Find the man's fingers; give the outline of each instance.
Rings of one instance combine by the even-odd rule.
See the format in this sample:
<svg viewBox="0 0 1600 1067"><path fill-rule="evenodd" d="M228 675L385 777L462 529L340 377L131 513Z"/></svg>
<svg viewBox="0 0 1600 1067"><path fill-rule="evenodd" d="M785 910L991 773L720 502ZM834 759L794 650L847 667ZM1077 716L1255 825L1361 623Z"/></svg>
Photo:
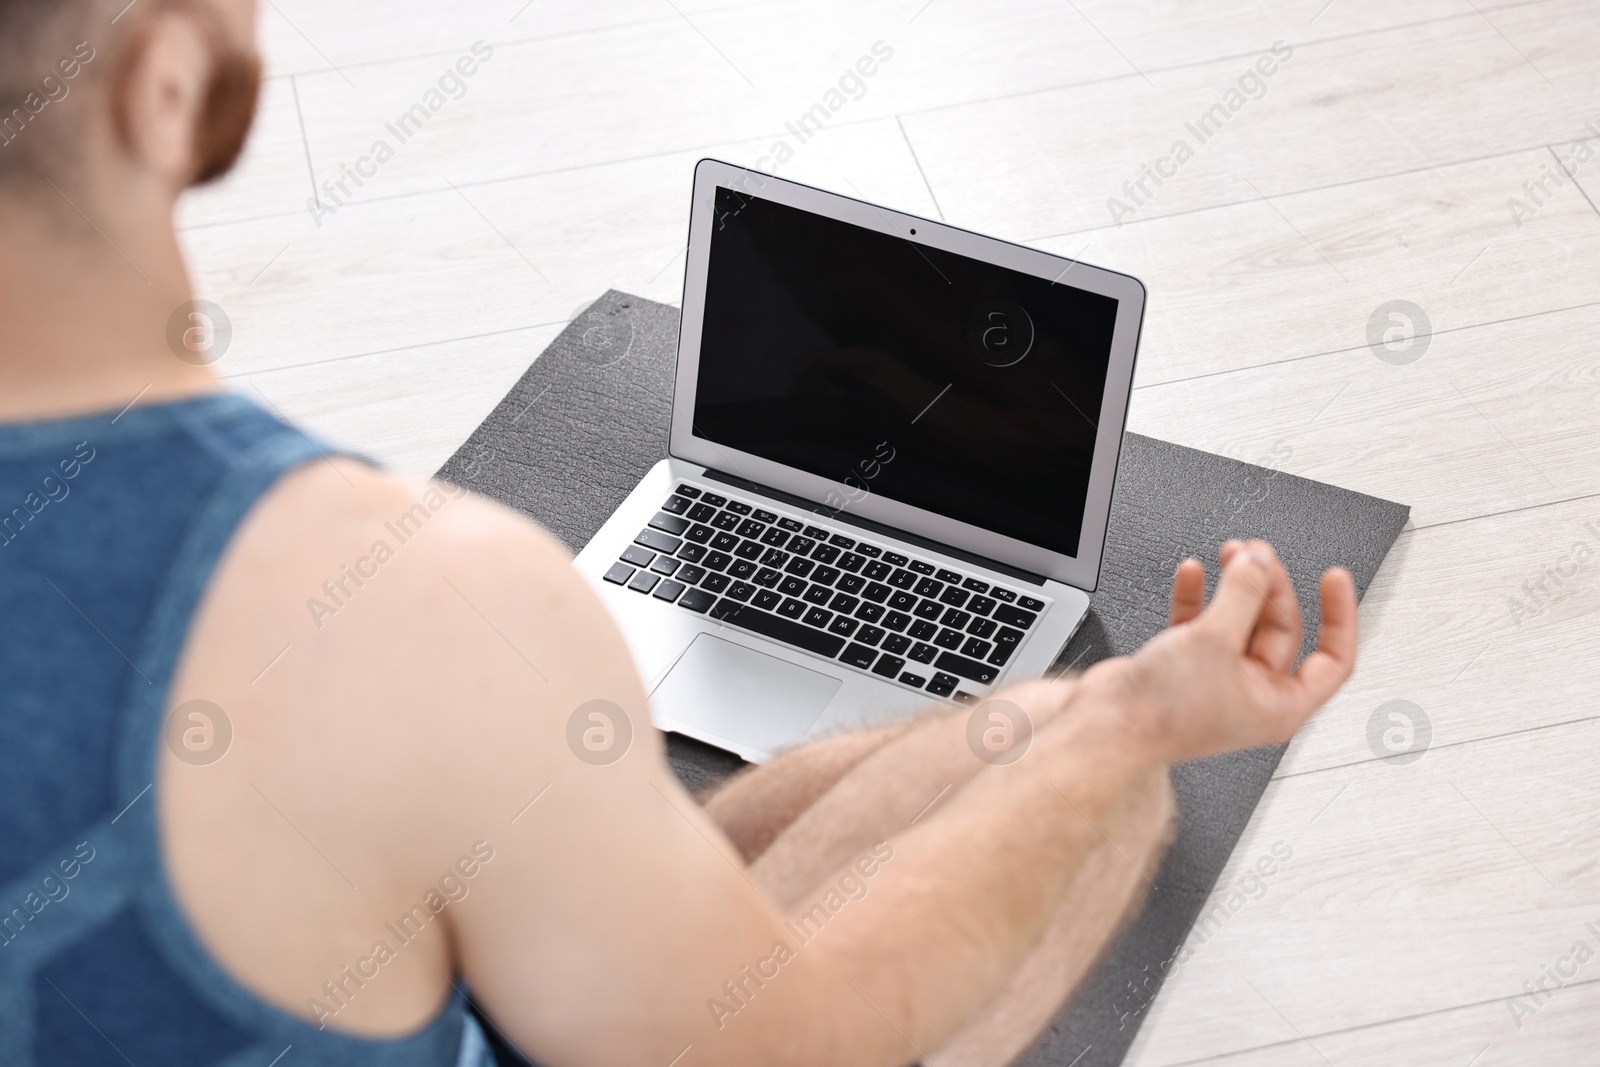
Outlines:
<svg viewBox="0 0 1600 1067"><path fill-rule="evenodd" d="M1204 609L1204 589L1205 573L1204 566L1197 560L1190 558L1180 563L1175 574L1170 604L1169 624L1173 626L1181 625L1200 615Z"/></svg>
<svg viewBox="0 0 1600 1067"><path fill-rule="evenodd" d="M1241 650L1247 645L1272 587L1272 564L1248 548L1229 553L1215 596L1206 614L1229 636L1231 643Z"/></svg>
<svg viewBox="0 0 1600 1067"><path fill-rule="evenodd" d="M1318 648L1301 666L1297 675L1308 698L1317 706L1327 701L1349 677L1354 668L1358 639L1358 612L1353 582L1349 573L1341 568L1328 570L1323 576L1320 587L1321 615Z"/></svg>
<svg viewBox="0 0 1600 1067"><path fill-rule="evenodd" d="M1253 541L1246 546L1265 559L1271 559L1271 582L1266 603L1248 648L1249 653L1264 662L1275 671L1286 673L1292 669L1299 652L1303 636L1303 622L1293 584L1271 545L1264 541Z"/></svg>

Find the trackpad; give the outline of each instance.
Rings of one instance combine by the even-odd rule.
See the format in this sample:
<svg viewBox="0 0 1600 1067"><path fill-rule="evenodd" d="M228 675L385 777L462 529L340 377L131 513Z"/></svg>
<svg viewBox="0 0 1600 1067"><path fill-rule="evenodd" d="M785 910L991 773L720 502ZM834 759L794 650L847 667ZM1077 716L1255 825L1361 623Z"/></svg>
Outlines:
<svg viewBox="0 0 1600 1067"><path fill-rule="evenodd" d="M719 738L732 750L753 761L765 760L804 739L842 684L842 680L707 634L700 634L651 695L652 708L668 728L680 724L711 739Z"/></svg>

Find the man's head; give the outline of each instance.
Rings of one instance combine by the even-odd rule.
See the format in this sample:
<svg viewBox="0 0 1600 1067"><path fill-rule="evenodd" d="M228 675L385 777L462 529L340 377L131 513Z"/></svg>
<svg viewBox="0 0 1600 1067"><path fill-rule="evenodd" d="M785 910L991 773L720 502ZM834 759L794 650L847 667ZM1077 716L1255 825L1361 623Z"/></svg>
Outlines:
<svg viewBox="0 0 1600 1067"><path fill-rule="evenodd" d="M254 2L241 0L0 0L0 179L13 186L44 178L60 185L151 184L171 191L219 177L237 160L252 122L260 76L260 61L253 44Z"/></svg>

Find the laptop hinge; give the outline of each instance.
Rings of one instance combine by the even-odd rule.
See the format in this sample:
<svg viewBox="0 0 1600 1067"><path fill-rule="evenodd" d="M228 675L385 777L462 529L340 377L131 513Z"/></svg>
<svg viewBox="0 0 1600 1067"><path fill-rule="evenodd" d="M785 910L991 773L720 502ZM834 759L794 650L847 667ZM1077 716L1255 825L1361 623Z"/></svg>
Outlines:
<svg viewBox="0 0 1600 1067"><path fill-rule="evenodd" d="M823 508L815 502L791 493L708 467L705 474L708 479L773 498L817 515L828 521L841 523L941 553L1040 587L1047 583L1048 578L1014 566L869 519Z"/></svg>

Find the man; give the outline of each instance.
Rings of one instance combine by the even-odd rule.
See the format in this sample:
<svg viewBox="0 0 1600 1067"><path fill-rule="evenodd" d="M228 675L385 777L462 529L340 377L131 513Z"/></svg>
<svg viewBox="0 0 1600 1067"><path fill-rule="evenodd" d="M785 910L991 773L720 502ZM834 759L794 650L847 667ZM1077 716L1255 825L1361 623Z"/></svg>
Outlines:
<svg viewBox="0 0 1600 1067"><path fill-rule="evenodd" d="M131 1043L163 1062L252 1062L257 1049L290 1063L469 1063L482 1054L456 993L463 978L497 1030L529 1056L550 1064L980 1064L1008 1062L1048 1023L1122 921L1154 868L1173 811L1166 769L1175 762L1289 738L1352 670L1357 624L1352 580L1336 569L1322 579L1320 649L1297 668L1301 617L1286 573L1265 543L1230 543L1210 607L1199 562L1177 569L1170 630L1133 657L1103 662L1077 679L1021 683L1002 694L1033 726L1023 758L999 765L976 758L967 743L968 711L945 709L892 729L824 740L747 773L698 806L668 771L639 680L617 631L552 538L519 516L446 487L418 487L344 457L326 457L260 413L223 396L211 371L173 356L168 323L192 296L171 216L183 189L227 170L245 139L259 72L249 0L166 2L0 0L0 126L0 508L0 612L0 758L0 890L26 902L0 939L0 1053L5 1063L122 1062ZM566 733L575 709L598 700L634 732L624 756L601 767L577 758ZM341 592L335 618L309 618L305 601L330 584ZM418 515L400 548L384 532L405 514Z"/></svg>

